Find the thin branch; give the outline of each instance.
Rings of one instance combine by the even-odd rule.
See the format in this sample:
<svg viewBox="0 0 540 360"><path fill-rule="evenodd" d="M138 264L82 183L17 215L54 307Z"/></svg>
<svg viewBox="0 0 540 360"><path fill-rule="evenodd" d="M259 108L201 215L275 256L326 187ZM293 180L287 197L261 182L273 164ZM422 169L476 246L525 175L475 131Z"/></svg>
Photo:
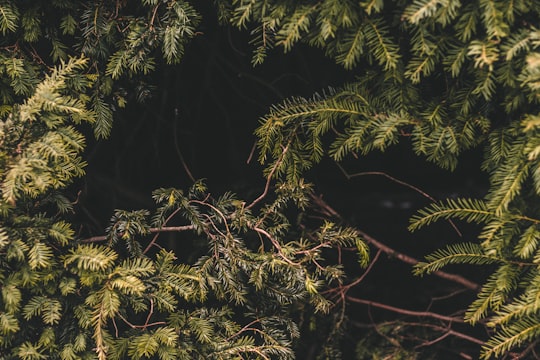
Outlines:
<svg viewBox="0 0 540 360"><path fill-rule="evenodd" d="M384 172L377 171L357 172L359 173L349 174L339 163L335 163L349 181L353 177L373 175L386 177L388 179L396 183L406 187L413 190L413 191L417 192L423 196L434 202L438 200L433 197L419 188L415 186L404 181L398 179ZM453 228L460 237L464 236L452 220L447 220Z"/></svg>
<svg viewBox="0 0 540 360"><path fill-rule="evenodd" d="M369 243L381 250L392 257L396 258L403 262L414 266L420 261L408 255L401 253L386 245L380 242L366 233L360 230L357 230L361 237ZM443 271L436 271L431 274L462 285L471 290L477 291L480 289L480 285L465 278L459 275L445 272Z"/></svg>
<svg viewBox="0 0 540 360"><path fill-rule="evenodd" d="M451 331L448 331L446 332L440 336L430 341L425 342L416 346L415 345L415 349L422 347L430 346L439 342L443 340L451 335Z"/></svg>
<svg viewBox="0 0 540 360"><path fill-rule="evenodd" d="M265 187L263 193L250 204L246 207L246 209L250 209L256 204L266 197L268 193L271 181L274 174L277 169L281 164L288 150L289 146L289 144L287 144L284 148L280 158L275 164L267 177Z"/></svg>
<svg viewBox="0 0 540 360"><path fill-rule="evenodd" d="M338 163L335 163L349 181L350 179L355 177L373 175L381 176L385 177L394 182L409 188L420 194L425 197L433 201L437 200L431 196L417 187L404 181L398 179L384 172L376 171L371 171L361 172L350 174Z"/></svg>
<svg viewBox="0 0 540 360"><path fill-rule="evenodd" d="M476 344L483 345L486 343L484 341L466 334L450 329L446 326L442 326L430 323L420 322L401 322L401 321L397 323L406 327L416 327L429 328L435 330L435 331L446 332L453 336ZM356 327L364 328L368 328L380 326L390 326L396 323L396 321L390 321L377 324L374 323L370 324L366 324L354 321L349 322Z"/></svg>
<svg viewBox="0 0 540 360"><path fill-rule="evenodd" d="M154 20L155 20L158 9L160 6L159 2L155 7L153 11L153 12L150 22L150 28L153 29L154 25Z"/></svg>
<svg viewBox="0 0 540 360"><path fill-rule="evenodd" d="M340 295L342 299L344 299L344 295L350 288L359 284L368 275L375 264L378 260L382 251L382 250L379 249L367 268L366 269L362 275L357 279L348 284L339 286L325 291L322 293L325 294L339 292Z"/></svg>
<svg viewBox="0 0 540 360"><path fill-rule="evenodd" d="M228 236L222 232L215 224L211 217L209 215L205 214L201 214L201 216L205 217L208 221L209 223L215 231L225 238ZM212 235L209 231L205 231L205 232L210 238L214 239L216 235Z"/></svg>
<svg viewBox="0 0 540 360"><path fill-rule="evenodd" d="M216 207L207 202L196 200L191 200L190 202L196 203L202 205L207 206L214 210L222 219L226 229L228 235L229 233L230 235L230 230L228 225L226 216Z"/></svg>
<svg viewBox="0 0 540 360"><path fill-rule="evenodd" d="M195 230L197 228L193 225L185 225L183 226L176 226L156 228L151 228L150 227L149 232L153 234L157 233L168 232L179 232L191 230ZM100 236L95 236L81 240L82 243L89 243L106 241L109 237L107 235L104 235Z"/></svg>
<svg viewBox="0 0 540 360"><path fill-rule="evenodd" d="M356 280L344 286L344 288L348 290L350 288L358 284L363 281L363 280L369 273L378 259L382 251L383 250L379 249L376 254L375 256L367 268L361 276Z"/></svg>
<svg viewBox="0 0 540 360"><path fill-rule="evenodd" d="M538 344L539 341L537 340L535 341L534 341L521 352L522 353L516 354L514 355L513 360L525 359L530 352L531 352L535 353L534 349ZM535 359L538 358L536 355L536 353L534 357Z"/></svg>
<svg viewBox="0 0 540 360"><path fill-rule="evenodd" d="M156 242L160 234L160 232L157 232L145 249L144 248L143 254L146 254L150 249ZM167 224L169 220L181 210L181 208L177 208L179 209L174 210L167 218L162 225L163 225Z"/></svg>
<svg viewBox="0 0 540 360"><path fill-rule="evenodd" d="M254 142L247 160L246 159L246 164L250 164L251 161L253 157L257 146L257 142Z"/></svg>
<svg viewBox="0 0 540 360"><path fill-rule="evenodd" d="M148 327L160 325L166 325L167 323L162 321L151 323L150 324L138 325L133 324L120 314L117 315L129 326L134 329L147 329Z"/></svg>
<svg viewBox="0 0 540 360"><path fill-rule="evenodd" d="M412 257L399 252L384 244L362 231L357 229L358 234L367 242L391 256L405 263L412 265L416 265L419 261ZM461 284L463 286L471 290L476 291L480 290L480 285L465 278L459 275L449 273L442 271L437 271L432 273L432 274L450 281ZM332 216L339 220L344 221L340 214L326 203L320 196L311 195L311 199L327 214Z"/></svg>
<svg viewBox="0 0 540 360"><path fill-rule="evenodd" d="M147 327L150 322L150 319L153 314L154 308L154 304L153 299L150 299L150 309L146 319L145 324L144 326Z"/></svg>
<svg viewBox="0 0 540 360"><path fill-rule="evenodd" d="M230 336L226 339L226 341L230 341L233 338L238 336L242 333L249 329L252 329L251 326L261 321L259 319L255 319L246 325L236 333Z"/></svg>
<svg viewBox="0 0 540 360"><path fill-rule="evenodd" d="M445 300L453 297L462 293L466 291L466 289L459 289L457 290L452 292L448 294L435 297L432 297L431 301L433 302L436 301Z"/></svg>
<svg viewBox="0 0 540 360"><path fill-rule="evenodd" d="M292 261L282 252L282 248L278 241L274 239L272 235L270 234L265 230L257 227L253 227L253 230L263 235L269 239L272 243L282 258L284 260L289 264L295 266L300 265Z"/></svg>
<svg viewBox="0 0 540 360"><path fill-rule="evenodd" d="M433 324L417 323L407 323L407 325L415 326L428 327L438 331L446 331L451 335L476 344L483 345L486 343L484 341L466 334L456 331L452 329L448 329L448 328Z"/></svg>
<svg viewBox="0 0 540 360"><path fill-rule="evenodd" d="M196 181L189 168L180 149L180 146L178 141L178 137L177 130L176 131L178 121L174 121L174 130L173 134L175 149L177 154L186 173L192 182L195 183ZM176 108L175 111L177 110Z"/></svg>
<svg viewBox="0 0 540 360"><path fill-rule="evenodd" d="M416 311L412 310L404 309L381 303L373 301L358 298L350 296L347 296L346 299L352 302L363 304L379 308L401 314L405 315L421 317L427 317L449 322L456 323L465 323L464 319L457 317L452 317L439 314L427 311Z"/></svg>
<svg viewBox="0 0 540 360"><path fill-rule="evenodd" d="M403 262L414 266L420 261L408 255L401 253L378 241L361 230L357 230L361 237L369 243L386 253L392 257L394 257ZM480 285L461 276L456 274L449 273L442 271L436 271L431 274L462 285L467 288L474 291L478 291L480 289Z"/></svg>

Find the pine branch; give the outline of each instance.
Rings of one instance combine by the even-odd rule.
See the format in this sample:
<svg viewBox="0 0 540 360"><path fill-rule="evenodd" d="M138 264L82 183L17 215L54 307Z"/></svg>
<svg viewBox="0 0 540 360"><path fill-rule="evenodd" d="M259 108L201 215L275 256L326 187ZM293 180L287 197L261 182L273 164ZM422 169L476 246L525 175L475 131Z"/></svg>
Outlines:
<svg viewBox="0 0 540 360"><path fill-rule="evenodd" d="M445 201L434 203L423 209L418 211L418 213L411 218L409 228L410 231L414 231L422 227L441 219L449 219L456 218L465 220L468 222L482 223L487 222L494 218L497 215L489 209L485 202L475 199L448 199Z"/></svg>
<svg viewBox="0 0 540 360"><path fill-rule="evenodd" d="M413 266L419 263L420 261L408 255L401 253L377 240L363 231L357 229L358 233L365 241L386 253L391 257ZM459 275L449 273L441 271L436 271L432 274L449 281L457 283L471 290L476 291L480 290L480 285L469 280ZM312 200L326 212L329 216L334 217L342 221L343 221L342 217L320 197L312 195Z"/></svg>
<svg viewBox="0 0 540 360"><path fill-rule="evenodd" d="M480 245L472 243L460 243L458 244L447 245L446 248L437 250L426 257L427 262L422 262L415 265L415 274L419 275L425 273L431 273L440 269L450 264L467 264L484 265L505 262L505 259L495 256L485 254L483 249Z"/></svg>
<svg viewBox="0 0 540 360"><path fill-rule="evenodd" d="M165 232L173 232L192 231L196 229L196 225L185 225L183 226L167 226L159 228L149 228L149 232L153 234ZM86 243L101 242L109 240L109 238L106 234L101 236L95 236L87 238L80 240L81 243Z"/></svg>
<svg viewBox="0 0 540 360"><path fill-rule="evenodd" d="M505 353L511 349L519 346L528 341L537 337L540 332L540 324L536 318L524 318L520 322L508 327L501 329L499 333L486 342L481 355L483 359L489 359L494 356L497 357Z"/></svg>

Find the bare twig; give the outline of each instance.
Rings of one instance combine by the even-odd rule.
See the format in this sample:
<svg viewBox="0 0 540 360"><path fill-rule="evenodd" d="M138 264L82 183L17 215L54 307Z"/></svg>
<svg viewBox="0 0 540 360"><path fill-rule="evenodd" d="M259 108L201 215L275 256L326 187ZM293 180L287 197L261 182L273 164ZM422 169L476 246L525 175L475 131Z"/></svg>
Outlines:
<svg viewBox="0 0 540 360"><path fill-rule="evenodd" d="M196 181L189 168L180 149L180 146L178 141L177 126L178 121L174 121L174 130L173 134L175 149L178 156L186 173L190 179L191 181L195 183ZM174 110L177 111L177 109Z"/></svg>
<svg viewBox="0 0 540 360"><path fill-rule="evenodd" d="M398 179L384 172L376 171L371 171L361 172L350 174L338 163L335 163L349 181L353 177L373 175L386 177L388 179L396 183L411 189L416 192L417 192L423 196L434 202L438 200L433 197L419 188L415 186L404 181ZM463 236L461 232L452 220L447 220L459 236L461 237Z"/></svg>
<svg viewBox="0 0 540 360"><path fill-rule="evenodd" d="M482 340L463 333L454 330L447 327L443 327L438 325L433 324L417 323L419 324L411 323L406 323L409 325L413 325L425 327L429 327L436 330L441 331L447 331L450 335L476 344L483 345L486 343Z"/></svg>
<svg viewBox="0 0 540 360"><path fill-rule="evenodd" d="M412 265L416 265L419 261L411 256L401 253L377 240L363 231L357 229L358 234L367 242L391 256L405 263ZM471 290L477 291L480 289L480 285L465 278L459 275L449 273L442 271L437 271L432 273L432 274L450 281L461 284L463 286ZM324 201L321 196L310 195L315 204L319 206L326 214L334 217L339 220L343 221L341 215Z"/></svg>
<svg viewBox="0 0 540 360"><path fill-rule="evenodd" d="M251 161L253 157L257 146L257 142L254 142L247 160L246 159L246 164L249 164Z"/></svg>
<svg viewBox="0 0 540 360"><path fill-rule="evenodd" d="M401 322L400 320L399 324L406 326L413 327L421 327L433 329L433 330L448 333L452 336L471 342L476 344L483 345L485 342L482 340L460 332L449 328L448 326L442 326L435 324L423 322ZM357 327L366 327L370 328L372 327L376 328L377 326L386 325L390 325L395 324L395 321L390 321L377 324L374 323L370 324L365 324L351 320L351 324ZM425 346L422 344L417 347Z"/></svg>
<svg viewBox="0 0 540 360"><path fill-rule="evenodd" d="M411 316L423 317L427 317L449 322L454 323L465 323L464 319L457 317L453 317L447 316L432 312L426 311L416 311L412 310L404 309L381 303L373 301L358 298L350 296L348 296L345 298L349 301L379 308L401 314Z"/></svg>
<svg viewBox="0 0 540 360"><path fill-rule="evenodd" d="M414 266L420 261L408 255L401 253L382 243L361 230L357 230L364 240L365 240L372 245L383 251L387 254L403 262ZM453 282L458 283L471 290L476 291L480 290L480 285L465 278L459 275L445 272L443 271L436 271L431 274L439 277Z"/></svg>
<svg viewBox="0 0 540 360"><path fill-rule="evenodd" d="M435 297L432 297L431 301L433 302L436 301L445 300L453 297L462 293L466 291L466 289L457 289L459 290L452 291L452 292L448 294Z"/></svg>
<svg viewBox="0 0 540 360"><path fill-rule="evenodd" d="M255 319L246 325L244 327L234 334L230 336L226 339L226 341L230 341L233 338L238 336L244 332L248 330L255 330L251 326L261 321L259 319ZM261 330L256 329L259 331Z"/></svg>
<svg viewBox="0 0 540 360"><path fill-rule="evenodd" d="M154 20L155 20L158 9L160 6L159 2L155 7L153 11L153 12L150 22L150 28L153 29L154 27Z"/></svg>
<svg viewBox="0 0 540 360"><path fill-rule="evenodd" d="M524 359L526 358L528 354L532 352L535 356L534 357L535 359L539 358L537 357L534 350L536 346L537 346L539 341L538 340L534 341L521 352L522 353L516 354L510 354L513 355L512 360L517 360Z"/></svg>
<svg viewBox="0 0 540 360"><path fill-rule="evenodd" d="M165 232L179 232L191 230L195 230L195 226L193 225L185 225L183 226L175 226L156 228L151 228L150 227L149 232L153 234ZM107 235L104 235L100 236L95 236L81 240L82 243L89 243L106 241L108 239Z"/></svg>
<svg viewBox="0 0 540 360"><path fill-rule="evenodd" d="M256 204L266 197L268 193L271 181L274 174L277 169L280 165L284 158L286 153L287 153L289 147L289 143L284 148L280 158L275 164L267 177L265 187L263 193L250 204L246 207L246 209L250 209Z"/></svg>
<svg viewBox="0 0 540 360"><path fill-rule="evenodd" d="M160 232L156 232L155 236L152 239L143 252L145 255L156 242L160 234ZM162 225L166 225L171 218L178 213L181 209L182 208L177 208L179 209L174 210L167 218Z"/></svg>
<svg viewBox="0 0 540 360"><path fill-rule="evenodd" d="M148 324L141 325L137 325L133 324L120 314L117 315L128 325L132 328L135 329L147 329L148 327L160 325L166 325L166 322L161 321Z"/></svg>
<svg viewBox="0 0 540 360"><path fill-rule="evenodd" d="M364 278L368 275L380 256L382 250L379 249L367 268L366 269L362 275L357 279L348 284L339 286L335 288L330 289L323 292L323 294L326 294L338 292L343 301L346 293L350 288L357 285L364 280Z"/></svg>
<svg viewBox="0 0 540 360"><path fill-rule="evenodd" d="M207 206L214 210L222 219L226 229L227 233L230 234L230 230L228 224L226 216L216 207L207 202L203 201L195 200L191 200L191 202L199 204L205 206Z"/></svg>
<svg viewBox="0 0 540 360"><path fill-rule="evenodd" d="M296 266L300 265L292 261L282 252L282 248L278 241L269 233L265 230L257 227L253 227L253 230L263 235L267 238L269 239L276 249L283 260L291 265Z"/></svg>

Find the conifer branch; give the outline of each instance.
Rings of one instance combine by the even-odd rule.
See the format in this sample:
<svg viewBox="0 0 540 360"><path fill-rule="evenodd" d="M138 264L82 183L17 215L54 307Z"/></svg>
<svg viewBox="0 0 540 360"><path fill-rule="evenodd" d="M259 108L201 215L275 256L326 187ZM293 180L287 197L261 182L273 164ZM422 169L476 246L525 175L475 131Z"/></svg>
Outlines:
<svg viewBox="0 0 540 360"><path fill-rule="evenodd" d="M289 144L287 144L282 151L280 159L274 164L271 170L266 179L266 181L264 189L261 195L254 200L248 205L246 207L248 210L252 208L258 203L264 199L267 195L270 187L271 182L276 171L279 167L283 161L283 160L289 148L290 142L289 140Z"/></svg>
<svg viewBox="0 0 540 360"><path fill-rule="evenodd" d="M432 196L413 185L404 181L398 179L384 172L374 171L369 171L350 174L338 163L335 163L348 180L355 177L362 176L367 176L372 175L381 176L385 177L394 182L409 188L417 192L423 196L433 201L437 201ZM448 221L454 229L458 235L458 236L462 237L463 236L461 232L454 222L450 218Z"/></svg>
<svg viewBox="0 0 540 360"><path fill-rule="evenodd" d="M391 257L396 258L405 263L413 266L418 265L420 261L408 255L401 253L377 240L361 230L357 229L356 230L365 241L386 253ZM459 284L473 291L477 291L481 288L480 285L459 275L438 270L431 274ZM312 195L311 198L320 208L327 212L327 214L341 221L344 221L340 214L329 205L319 196Z"/></svg>
<svg viewBox="0 0 540 360"><path fill-rule="evenodd" d="M196 230L196 225L185 225L183 226L172 226L157 228L149 228L149 232L153 234L157 234L165 232L176 232L191 231ZM107 240L110 238L106 235L99 236L95 236L87 238L80 240L81 243L85 243L102 242Z"/></svg>

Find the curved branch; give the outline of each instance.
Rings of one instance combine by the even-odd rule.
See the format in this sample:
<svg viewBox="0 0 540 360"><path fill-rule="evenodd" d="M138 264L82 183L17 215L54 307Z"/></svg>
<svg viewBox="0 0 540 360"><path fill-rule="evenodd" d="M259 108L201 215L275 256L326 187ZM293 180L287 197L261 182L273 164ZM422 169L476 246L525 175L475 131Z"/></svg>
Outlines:
<svg viewBox="0 0 540 360"><path fill-rule="evenodd" d="M195 226L193 225L185 225L183 226L175 226L156 228L150 228L149 231L150 233L155 234L165 232L178 232L191 230L195 230ZM104 235L100 236L94 236L89 238L83 239L79 242L85 243L100 242L105 241L108 239L107 235Z"/></svg>
<svg viewBox="0 0 540 360"><path fill-rule="evenodd" d="M360 235L369 243L386 253L392 257L394 257L403 262L412 265L416 265L420 261L410 256L402 253L401 253L378 241L366 233L360 230L357 230ZM445 272L443 271L436 271L431 274L459 284L471 290L475 291L479 291L481 286L478 284L459 275Z"/></svg>
<svg viewBox="0 0 540 360"><path fill-rule="evenodd" d="M346 299L352 302L363 304L379 308L401 314L405 315L421 317L428 317L444 321L455 323L466 323L462 318L458 317L452 317L439 314L427 311L417 311L405 309L400 308L373 301L358 298L350 296L347 296Z"/></svg>
<svg viewBox="0 0 540 360"><path fill-rule="evenodd" d="M338 167L342 172L348 180L354 177L370 175L374 175L386 177L388 179L396 183L409 188L425 197L434 202L437 201L436 199L424 191L417 187L404 181L398 179L384 172L378 171L369 171L350 174L338 163L336 163ZM452 220L447 220L449 223L460 237L463 236L461 232L456 225Z"/></svg>
<svg viewBox="0 0 540 360"><path fill-rule="evenodd" d="M258 197L250 204L246 207L246 209L250 209L256 204L266 197L268 193L270 186L271 181L274 174L277 169L281 164L289 148L290 140L288 145L284 147L284 148L279 160L276 162L271 171L267 177L265 185L265 187L262 194Z"/></svg>
<svg viewBox="0 0 540 360"><path fill-rule="evenodd" d="M401 253L384 244L362 231L357 229L358 234L367 242L391 256L394 257L403 262L412 265L416 265L420 261L410 256L402 253ZM443 271L438 271L431 273L434 275L459 284L471 290L476 291L480 290L480 285L459 275L445 272ZM323 209L326 215L335 217L337 219L343 221L343 219L337 211L331 207L319 196L311 195L311 200L322 209Z"/></svg>

